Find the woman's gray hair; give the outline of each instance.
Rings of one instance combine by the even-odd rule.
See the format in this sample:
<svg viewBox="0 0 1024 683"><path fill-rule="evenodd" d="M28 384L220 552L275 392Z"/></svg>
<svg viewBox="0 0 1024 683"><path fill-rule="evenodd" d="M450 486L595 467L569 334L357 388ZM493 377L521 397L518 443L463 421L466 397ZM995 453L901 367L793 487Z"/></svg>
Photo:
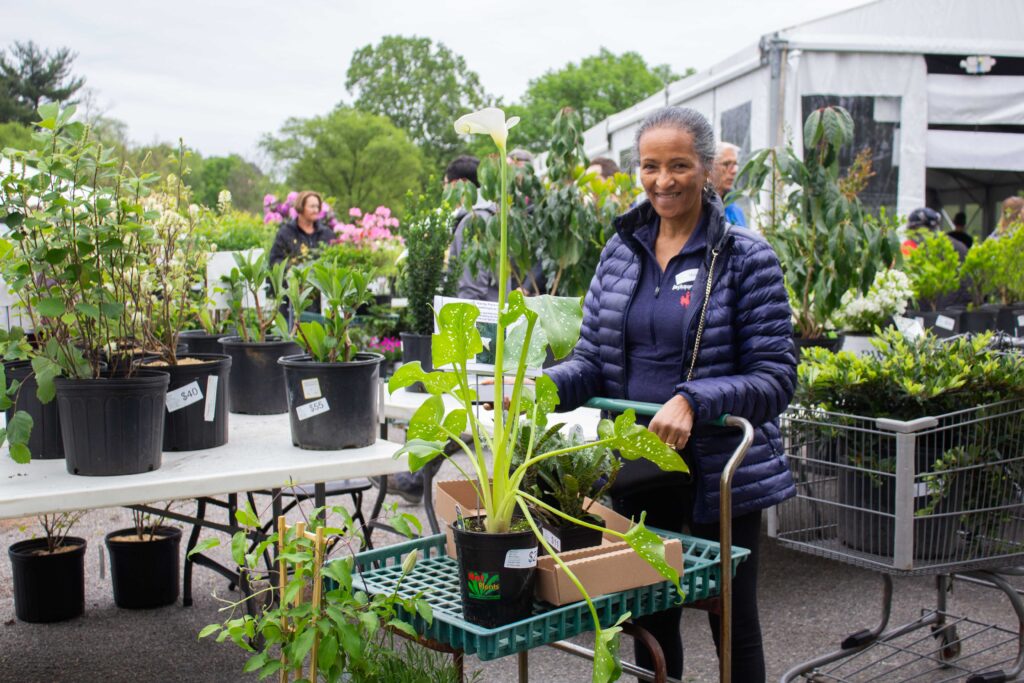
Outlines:
<svg viewBox="0 0 1024 683"><path fill-rule="evenodd" d="M692 108L669 106L657 110L648 115L641 123L636 132L631 153L631 161L634 166L640 162L639 145L642 136L648 131L659 128L673 128L687 132L692 137L694 148L705 170L711 171L716 154L716 142L713 130L707 119L700 113Z"/></svg>

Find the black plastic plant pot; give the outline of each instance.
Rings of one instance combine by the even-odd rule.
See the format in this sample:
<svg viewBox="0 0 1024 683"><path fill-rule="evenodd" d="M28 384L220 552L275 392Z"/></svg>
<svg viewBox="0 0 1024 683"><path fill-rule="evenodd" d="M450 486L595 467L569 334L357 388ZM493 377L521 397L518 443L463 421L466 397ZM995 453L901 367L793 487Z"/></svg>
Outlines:
<svg viewBox="0 0 1024 683"><path fill-rule="evenodd" d="M208 333L203 330L186 330L179 333L179 343L184 345L183 353L194 353L217 354L223 353L223 349L219 341L222 338L226 336L226 333L218 333L212 334Z"/></svg>
<svg viewBox="0 0 1024 683"><path fill-rule="evenodd" d="M28 443L32 459L64 459L64 449L60 426L57 403L54 399L44 405L36 396L38 386L29 361L15 361L5 363L5 369L8 380L17 380L21 383L14 406L6 411L6 418L9 423L15 411L22 410L28 413L34 420Z"/></svg>
<svg viewBox="0 0 1024 683"><path fill-rule="evenodd" d="M133 376L108 376L98 379L56 379L56 394L65 449L65 459L68 473L87 476L110 476L134 474L156 470L161 466L165 407L169 377L166 372L148 369L138 369Z"/></svg>
<svg viewBox="0 0 1024 683"><path fill-rule="evenodd" d="M180 553L181 530L175 527L159 526L150 541L150 529L145 529L143 540L139 539L135 528L122 529L106 534L105 541L110 559L111 578L115 605L125 609L151 609L175 603L179 595Z"/></svg>
<svg viewBox="0 0 1024 683"><path fill-rule="evenodd" d="M996 325L998 330L1011 334L1015 336L1020 336L1022 330L1024 330L1024 306L1016 305L1010 306L1001 306L998 311Z"/></svg>
<svg viewBox="0 0 1024 683"><path fill-rule="evenodd" d="M402 332L400 336L402 344L403 364L419 361L423 370L430 373L433 369L432 362L432 335ZM424 393L426 389L421 382L416 382L406 389L411 392Z"/></svg>
<svg viewBox="0 0 1024 683"><path fill-rule="evenodd" d="M971 311L965 311L960 314L959 329L960 333L980 333L990 331L995 329L998 312L991 310L975 310Z"/></svg>
<svg viewBox="0 0 1024 683"><path fill-rule="evenodd" d="M170 378L166 401L166 412L163 436L163 451L181 451L202 450L224 445L228 439L228 389L231 358L225 354L210 354L191 353L178 357L179 365L153 368L166 372ZM186 359L202 361L201 363L188 363Z"/></svg>
<svg viewBox="0 0 1024 683"><path fill-rule="evenodd" d="M231 367L229 383L229 410L234 413L268 415L288 412L288 402L283 369L277 362L280 357L301 353L301 348L295 342L278 339L264 342L245 342L239 337L222 337L220 341L224 353L231 357Z"/></svg>
<svg viewBox="0 0 1024 683"><path fill-rule="evenodd" d="M960 333L960 311L943 310L939 311L908 311L905 315L906 317L919 319L924 327L929 330L936 336L942 338L950 337Z"/></svg>
<svg viewBox="0 0 1024 683"><path fill-rule="evenodd" d="M812 348L817 347L824 348L832 353L836 353L842 348L844 341L844 334L839 334L834 337L805 338L794 335L793 339L798 353L804 348Z"/></svg>
<svg viewBox="0 0 1024 683"><path fill-rule="evenodd" d="M556 552L564 552L597 546L602 543L603 533L599 530L592 529L568 522L563 525L553 525L545 519L540 518L541 531L544 538ZM600 526L604 525L603 519L596 516L588 515L583 521ZM541 545L538 550L542 554L547 554L546 549Z"/></svg>
<svg viewBox="0 0 1024 683"><path fill-rule="evenodd" d="M29 539L11 545L8 551L12 569L15 613L19 620L32 623L50 623L78 617L84 613L84 560L86 549L86 540L76 537L65 537L63 548L55 553L47 553L47 540L43 538Z"/></svg>
<svg viewBox="0 0 1024 683"><path fill-rule="evenodd" d="M314 362L309 355L284 356L278 361L284 372L292 438L293 444L300 448L314 450L334 450L371 446L377 439L380 427L378 420L379 392L379 369L384 357L379 353L360 352L350 362L328 363Z"/></svg>
<svg viewBox="0 0 1024 683"><path fill-rule="evenodd" d="M459 569L459 580L464 618L471 623L488 628L493 628L521 620L532 615L538 541L531 530L496 534L466 530L454 524L452 525Z"/></svg>

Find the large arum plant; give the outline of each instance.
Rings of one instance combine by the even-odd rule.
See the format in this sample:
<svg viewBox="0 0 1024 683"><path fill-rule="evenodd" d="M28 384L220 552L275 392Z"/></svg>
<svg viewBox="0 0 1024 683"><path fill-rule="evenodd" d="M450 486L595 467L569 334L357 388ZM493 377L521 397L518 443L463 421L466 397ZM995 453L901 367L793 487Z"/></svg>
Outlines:
<svg viewBox="0 0 1024 683"><path fill-rule="evenodd" d="M519 509L540 542L585 597L597 632L593 681L615 681L621 672L618 660L618 634L628 612L613 626L602 630L596 611L584 587L544 539L530 510L531 505L574 523L617 536L629 544L680 591L678 572L666 562L662 540L644 526L643 517L624 535L571 517L520 489L529 468L546 459L598 446L616 449L625 459L647 458L666 471L688 471L680 455L637 423L632 409L612 420L601 420L598 441L536 453L536 436L543 433L548 414L559 404L556 385L544 375L531 384L526 381L528 367L540 368L549 346L556 360L569 355L578 339L583 316L580 299L545 295L526 299L518 290L509 295L499 286L497 328L492 345L494 352L495 406L505 406L506 391L510 388L507 416L499 409L494 412L493 431L479 421L472 407L477 394L470 384L467 366L484 347L476 322L480 310L470 303L449 303L437 315L438 331L432 337L433 367L450 369L426 373L417 361L402 366L389 381L390 392L421 381L430 395L410 420L407 444L395 455L407 454L411 470L416 471L435 458L443 455L447 440L455 442L468 457L474 476L469 476L455 460L450 461L472 482L485 513L484 529L489 533L509 532L514 510ZM489 134L497 146L500 160L505 160L508 131L519 119L506 119L501 109L489 108L462 117L454 123L457 133ZM501 162L500 253L498 283L507 283L510 270L508 252L508 164ZM514 470L511 466L519 439L526 439L525 458ZM460 406L446 413L442 397L446 394L456 398ZM490 468L484 454L489 451L494 456ZM524 426L524 416L538 428ZM461 437L468 430L470 444Z"/></svg>

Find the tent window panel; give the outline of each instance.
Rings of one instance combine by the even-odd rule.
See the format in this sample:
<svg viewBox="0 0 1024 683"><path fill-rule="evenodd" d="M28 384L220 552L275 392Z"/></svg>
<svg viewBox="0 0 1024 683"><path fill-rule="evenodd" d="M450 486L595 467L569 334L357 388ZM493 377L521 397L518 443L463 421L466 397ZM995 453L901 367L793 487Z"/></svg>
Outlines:
<svg viewBox="0 0 1024 683"><path fill-rule="evenodd" d="M874 96L805 95L801 99L803 121L816 109L828 106L841 106L849 111L854 122L854 143L843 149L840 155L840 168L845 174L857 156L864 148L869 148L873 175L859 196L864 206L874 209L884 206L893 210L896 204L898 181L898 167L895 160L896 135L898 128L898 123L878 119L892 119L888 115L876 116ZM891 108L893 98L885 98L885 111Z"/></svg>
<svg viewBox="0 0 1024 683"><path fill-rule="evenodd" d="M750 101L743 104L723 111L721 115L721 124L719 137L722 141L731 143L740 147L739 161L741 165L749 158L751 150L751 118L752 107Z"/></svg>

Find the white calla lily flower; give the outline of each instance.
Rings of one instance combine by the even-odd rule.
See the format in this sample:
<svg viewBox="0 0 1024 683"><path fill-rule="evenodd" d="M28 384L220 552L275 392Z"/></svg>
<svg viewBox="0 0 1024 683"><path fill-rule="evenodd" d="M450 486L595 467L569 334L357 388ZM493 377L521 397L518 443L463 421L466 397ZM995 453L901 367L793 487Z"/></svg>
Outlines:
<svg viewBox="0 0 1024 683"><path fill-rule="evenodd" d="M512 117L506 120L504 111L499 108L489 107L484 109L465 115L455 121L454 126L456 132L462 135L469 134L487 134L491 136L495 143L503 152L506 148L508 130L519 122L519 117Z"/></svg>

